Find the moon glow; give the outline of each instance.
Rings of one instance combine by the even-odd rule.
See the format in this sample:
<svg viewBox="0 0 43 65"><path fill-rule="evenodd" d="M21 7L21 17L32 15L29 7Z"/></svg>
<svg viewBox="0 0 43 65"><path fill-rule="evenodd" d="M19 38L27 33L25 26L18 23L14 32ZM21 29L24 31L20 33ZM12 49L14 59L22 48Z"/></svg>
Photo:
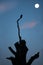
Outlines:
<svg viewBox="0 0 43 65"><path fill-rule="evenodd" d="M39 8L40 5L37 3L35 4L35 8Z"/></svg>

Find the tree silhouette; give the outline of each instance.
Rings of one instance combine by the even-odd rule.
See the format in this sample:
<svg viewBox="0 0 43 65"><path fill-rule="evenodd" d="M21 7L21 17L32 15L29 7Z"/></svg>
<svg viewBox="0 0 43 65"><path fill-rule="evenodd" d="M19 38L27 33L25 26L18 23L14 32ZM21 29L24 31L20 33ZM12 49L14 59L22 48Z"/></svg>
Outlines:
<svg viewBox="0 0 43 65"><path fill-rule="evenodd" d="M18 31L19 41L14 44L14 45L16 48L16 52L10 47L8 47L11 52L12 52L15 57L9 57L5 58L11 61L13 65L31 65L33 61L39 57L39 52L38 52L27 61L29 62L26 62L26 56L28 49L26 45L26 41L21 39L20 33L20 29L18 21L22 18L22 14L19 19L17 21L17 25Z"/></svg>

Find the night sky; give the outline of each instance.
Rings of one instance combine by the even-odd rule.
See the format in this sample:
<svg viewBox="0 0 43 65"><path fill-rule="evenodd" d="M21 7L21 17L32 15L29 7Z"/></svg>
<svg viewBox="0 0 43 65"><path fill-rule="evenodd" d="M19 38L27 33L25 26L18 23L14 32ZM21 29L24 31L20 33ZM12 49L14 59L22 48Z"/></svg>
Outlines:
<svg viewBox="0 0 43 65"><path fill-rule="evenodd" d="M43 60L42 62L43 58L43 55L42 57L43 53L42 54L43 50L43 0L0 0L0 65L11 65L11 62L5 59L5 58L14 55L9 51L8 47L11 46L16 52L15 46L14 48L14 44L17 40L18 41L17 27L17 23L16 22L18 18L19 18L21 14L23 14L23 18L21 19L19 23L20 25L20 30L22 39L25 39L27 43L26 44L29 50L27 54L27 58L26 56L27 62L29 58L33 55L39 51L40 52L40 56L39 59L35 60L35 63L34 61L32 65L43 65ZM35 8L35 4L38 3L39 4L39 8Z"/></svg>

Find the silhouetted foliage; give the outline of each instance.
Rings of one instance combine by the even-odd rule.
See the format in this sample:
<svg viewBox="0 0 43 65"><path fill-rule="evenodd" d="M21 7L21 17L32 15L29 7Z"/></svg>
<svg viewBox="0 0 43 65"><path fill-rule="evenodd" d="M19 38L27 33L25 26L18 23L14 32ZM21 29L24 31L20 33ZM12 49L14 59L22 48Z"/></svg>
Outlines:
<svg viewBox="0 0 43 65"><path fill-rule="evenodd" d="M16 48L16 52L10 47L8 47L10 51L14 54L15 57L7 57L6 59L10 60L11 61L13 65L31 65L33 61L39 57L39 52L30 58L28 62L26 64L26 56L28 49L26 45L26 41L21 39L20 33L20 29L18 21L22 18L22 14L19 19L17 21L17 25L18 31L19 41L14 44L14 45Z"/></svg>

